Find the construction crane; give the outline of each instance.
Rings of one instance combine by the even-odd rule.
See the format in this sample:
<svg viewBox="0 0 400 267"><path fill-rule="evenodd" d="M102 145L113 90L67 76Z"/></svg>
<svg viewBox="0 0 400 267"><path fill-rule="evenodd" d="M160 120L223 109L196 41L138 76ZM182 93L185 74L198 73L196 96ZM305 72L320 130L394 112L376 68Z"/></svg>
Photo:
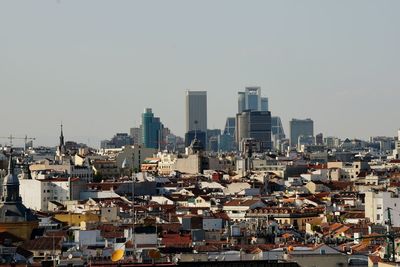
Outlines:
<svg viewBox="0 0 400 267"><path fill-rule="evenodd" d="M0 139L9 139L10 146L14 145L13 144L13 140L24 140L24 148L26 151L27 147L28 141L33 141L37 139L34 137L28 137L26 134L25 137L15 137L12 135L11 135L7 137L0 137Z"/></svg>

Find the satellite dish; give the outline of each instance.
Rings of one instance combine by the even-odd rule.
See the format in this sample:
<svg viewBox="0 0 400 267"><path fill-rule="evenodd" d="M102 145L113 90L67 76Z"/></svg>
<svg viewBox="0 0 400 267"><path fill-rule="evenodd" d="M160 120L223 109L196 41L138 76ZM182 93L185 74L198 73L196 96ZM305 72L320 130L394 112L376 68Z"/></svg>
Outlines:
<svg viewBox="0 0 400 267"><path fill-rule="evenodd" d="M121 260L124 254L124 250L120 249L115 250L112 254L111 259L114 262Z"/></svg>

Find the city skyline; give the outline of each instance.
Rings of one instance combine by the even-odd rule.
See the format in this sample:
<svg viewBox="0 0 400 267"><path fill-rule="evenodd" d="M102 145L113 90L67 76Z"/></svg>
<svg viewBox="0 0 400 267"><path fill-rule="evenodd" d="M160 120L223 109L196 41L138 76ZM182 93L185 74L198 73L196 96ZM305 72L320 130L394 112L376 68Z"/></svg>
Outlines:
<svg viewBox="0 0 400 267"><path fill-rule="evenodd" d="M227 117L235 117L237 110L237 92L248 86L260 86L264 97L269 97L269 107L272 116L280 116L286 132L291 118L312 118L315 123L315 133L321 132L328 136L368 138L377 135L395 136L400 126L397 122L397 100L400 96L399 79L396 70L400 68L397 50L400 41L397 26L400 22L396 12L400 3L391 1L381 4L370 1L356 1L344 4L309 1L298 3L266 2L256 1L251 4L229 1L214 3L211 9L206 5L173 1L158 4L121 2L119 6L102 1L48 1L29 3L5 1L0 4L0 30L4 41L0 43L0 81L2 108L6 114L1 120L6 127L0 128L0 136L14 135L36 137L35 144L54 145L58 144L59 124L63 121L66 140L74 140L98 147L101 140L140 125L140 116L144 108L149 107L174 134L185 136L185 90L207 91L208 129L223 129ZM1 139L0 144L8 144L8 139ZM151 21L147 16L151 10L153 15Z"/></svg>

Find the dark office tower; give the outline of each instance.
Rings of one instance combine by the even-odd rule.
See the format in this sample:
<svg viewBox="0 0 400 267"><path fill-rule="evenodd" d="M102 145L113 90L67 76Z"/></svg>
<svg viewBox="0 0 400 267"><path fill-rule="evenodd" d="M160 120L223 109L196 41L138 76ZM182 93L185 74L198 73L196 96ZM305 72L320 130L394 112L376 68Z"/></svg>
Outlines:
<svg viewBox="0 0 400 267"><path fill-rule="evenodd" d="M320 133L316 135L315 140L316 145L323 145L324 143L323 135L324 134Z"/></svg>
<svg viewBox="0 0 400 267"><path fill-rule="evenodd" d="M262 97L261 100L261 111L269 111L269 105L268 98L266 97Z"/></svg>
<svg viewBox="0 0 400 267"><path fill-rule="evenodd" d="M251 138L260 143L260 152L264 152L272 148L271 135L271 113L268 111L254 111L246 110L241 113L238 113L236 117L236 143L240 145L243 139Z"/></svg>
<svg viewBox="0 0 400 267"><path fill-rule="evenodd" d="M207 95L207 91L186 91L186 125L185 144L190 145L195 136L201 141L204 148L207 148Z"/></svg>
<svg viewBox="0 0 400 267"><path fill-rule="evenodd" d="M243 112L246 108L246 99L245 95L246 96L245 92L238 92L238 113L239 113Z"/></svg>
<svg viewBox="0 0 400 267"><path fill-rule="evenodd" d="M307 136L314 136L314 127L313 120L309 119L292 119L290 122L290 145L295 148L298 144L299 137L302 136L306 137Z"/></svg>
<svg viewBox="0 0 400 267"><path fill-rule="evenodd" d="M226 121L226 122L223 134L225 135L229 135L234 136L235 132L236 125L236 121L235 117L228 117Z"/></svg>
<svg viewBox="0 0 400 267"><path fill-rule="evenodd" d="M146 108L144 113L142 115L142 137L143 145L148 148L153 148L158 149L160 145L160 142L162 138L163 124L160 122L160 118L156 117L155 118L151 108Z"/></svg>
<svg viewBox="0 0 400 267"><path fill-rule="evenodd" d="M207 130L207 91L187 91L186 94L186 132L192 131L196 130L206 132Z"/></svg>

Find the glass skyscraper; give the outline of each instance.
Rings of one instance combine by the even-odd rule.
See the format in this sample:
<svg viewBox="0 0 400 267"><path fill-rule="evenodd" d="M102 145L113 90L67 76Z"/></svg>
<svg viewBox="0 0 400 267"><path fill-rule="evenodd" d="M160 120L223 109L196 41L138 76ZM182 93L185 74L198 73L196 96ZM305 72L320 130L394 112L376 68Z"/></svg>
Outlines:
<svg viewBox="0 0 400 267"><path fill-rule="evenodd" d="M151 108L146 108L144 113L142 115L142 137L143 145L148 148L152 148L157 149L159 148L162 136L162 133L163 125L160 121L160 118L156 117L155 118Z"/></svg>
<svg viewBox="0 0 400 267"><path fill-rule="evenodd" d="M261 88L259 87L246 87L244 92L238 92L238 113L240 113L246 110L255 111L269 111L268 98L266 97L261 97Z"/></svg>

